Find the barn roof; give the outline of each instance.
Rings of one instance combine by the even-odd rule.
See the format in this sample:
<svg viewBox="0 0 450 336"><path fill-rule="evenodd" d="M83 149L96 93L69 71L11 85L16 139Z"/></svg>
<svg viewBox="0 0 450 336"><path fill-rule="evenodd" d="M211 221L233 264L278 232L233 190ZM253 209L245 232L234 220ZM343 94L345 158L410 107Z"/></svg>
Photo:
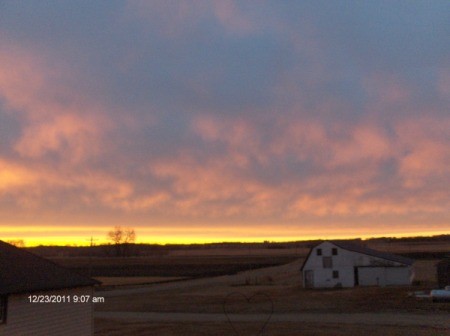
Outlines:
<svg viewBox="0 0 450 336"><path fill-rule="evenodd" d="M363 254L391 261L401 263L407 265L412 265L414 262L414 260L409 258L389 253L380 251L374 250L362 245L349 241L341 241L328 241L336 246L346 250ZM326 241L322 241L312 248L301 266L302 271L313 249Z"/></svg>
<svg viewBox="0 0 450 336"><path fill-rule="evenodd" d="M60 289L87 286L91 286L101 283L93 279L78 274L66 268L34 254L1 241L0 242L0 295Z"/></svg>
<svg viewBox="0 0 450 336"><path fill-rule="evenodd" d="M401 263L407 265L412 265L414 262L414 260L409 258L398 255L371 249L365 246L347 241L329 241L333 244L343 249L355 252L372 256L395 262Z"/></svg>

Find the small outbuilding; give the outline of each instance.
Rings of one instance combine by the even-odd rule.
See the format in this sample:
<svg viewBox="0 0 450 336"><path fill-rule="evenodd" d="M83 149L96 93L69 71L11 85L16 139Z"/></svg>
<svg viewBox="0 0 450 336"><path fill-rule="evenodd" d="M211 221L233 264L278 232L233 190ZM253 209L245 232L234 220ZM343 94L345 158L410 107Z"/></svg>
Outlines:
<svg viewBox="0 0 450 336"><path fill-rule="evenodd" d="M88 336L93 335L93 286L100 283L98 281L88 278L24 250L0 241L0 335L10 336L15 335L28 336Z"/></svg>
<svg viewBox="0 0 450 336"><path fill-rule="evenodd" d="M359 243L347 241L324 241L311 249L301 268L303 283L304 287L309 288L328 288L339 287L372 286L405 285L411 284L413 277L412 267L414 260L405 257L384 252L377 251L366 247Z"/></svg>

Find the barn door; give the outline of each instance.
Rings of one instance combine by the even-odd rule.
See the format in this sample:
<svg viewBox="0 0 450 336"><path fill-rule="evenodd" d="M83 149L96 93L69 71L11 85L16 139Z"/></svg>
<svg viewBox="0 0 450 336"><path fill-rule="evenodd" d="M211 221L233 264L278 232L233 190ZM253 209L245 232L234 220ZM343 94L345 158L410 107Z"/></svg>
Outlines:
<svg viewBox="0 0 450 336"><path fill-rule="evenodd" d="M313 288L314 286L314 274L313 270L306 270L305 273L305 278L304 276L305 282L305 287L308 288Z"/></svg>
<svg viewBox="0 0 450 336"><path fill-rule="evenodd" d="M358 270L359 271L358 267L354 267L354 286L359 286L359 274Z"/></svg>

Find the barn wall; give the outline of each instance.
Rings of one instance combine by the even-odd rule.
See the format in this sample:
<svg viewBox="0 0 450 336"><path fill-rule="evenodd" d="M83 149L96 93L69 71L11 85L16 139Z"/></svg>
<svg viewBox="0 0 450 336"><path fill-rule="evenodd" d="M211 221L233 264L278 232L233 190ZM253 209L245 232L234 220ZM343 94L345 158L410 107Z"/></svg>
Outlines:
<svg viewBox="0 0 450 336"><path fill-rule="evenodd" d="M385 286L386 284L386 268L384 267L360 267L358 268L359 278L359 285L362 286Z"/></svg>
<svg viewBox="0 0 450 336"><path fill-rule="evenodd" d="M406 285L411 283L411 267L358 267L359 277L359 282L361 286L371 286L402 285Z"/></svg>
<svg viewBox="0 0 450 336"><path fill-rule="evenodd" d="M394 266L404 266L403 264L343 249L329 242L324 242L313 248L303 269L303 280L304 280L306 270L313 270L314 274L314 287L320 288L345 287L352 287L355 285L354 276L354 267L365 266L369 268L389 268L398 269ZM384 282L389 281L387 284L405 284L404 278L410 283L410 268L406 267L398 267L402 269L389 271L389 275L382 276ZM368 279L372 276L368 270L362 277L370 277L367 279L363 278L363 283L359 281L360 285L376 285L376 274L374 279ZM332 268L323 268L323 257L332 257ZM334 280L333 276L333 271L339 271L339 278ZM337 248L338 255L332 255L332 248ZM317 255L317 249L322 249L322 256ZM408 273L408 276L404 277L404 272ZM372 273L381 272L373 270ZM378 275L379 279L382 275Z"/></svg>
<svg viewBox="0 0 450 336"><path fill-rule="evenodd" d="M28 294L21 294L8 296L8 307L6 324L0 324L0 335L9 336L89 336L93 335L93 303L29 303ZM85 287L81 288L69 289L47 292L43 292L31 293L34 295L91 295L92 298L93 291L91 287Z"/></svg>
<svg viewBox="0 0 450 336"><path fill-rule="evenodd" d="M412 267L388 267L390 268L386 268L386 284L389 285L407 285L411 284L412 280Z"/></svg>
<svg viewBox="0 0 450 336"><path fill-rule="evenodd" d="M332 248L336 248L336 246L328 242L324 242L313 249L307 261L303 270L314 270L314 287L321 287L330 288L339 286L346 287L350 287L354 286L353 271L353 266L352 259L348 251L338 248L338 255L334 256L332 254ZM323 257L332 257L332 268L323 268ZM335 279L333 277L333 271L335 270L339 271L339 278ZM316 248L322 248L322 256L317 256Z"/></svg>

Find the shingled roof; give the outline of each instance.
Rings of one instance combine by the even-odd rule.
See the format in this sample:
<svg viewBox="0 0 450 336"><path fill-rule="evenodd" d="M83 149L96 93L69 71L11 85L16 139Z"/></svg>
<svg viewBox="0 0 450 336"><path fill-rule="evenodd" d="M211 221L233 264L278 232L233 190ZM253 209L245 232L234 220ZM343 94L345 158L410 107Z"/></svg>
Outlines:
<svg viewBox="0 0 450 336"><path fill-rule="evenodd" d="M56 264L48 260L34 254L1 241L0 242L0 295L41 291L61 289L88 286L92 286L101 283L93 279L78 274L69 269Z"/></svg>

